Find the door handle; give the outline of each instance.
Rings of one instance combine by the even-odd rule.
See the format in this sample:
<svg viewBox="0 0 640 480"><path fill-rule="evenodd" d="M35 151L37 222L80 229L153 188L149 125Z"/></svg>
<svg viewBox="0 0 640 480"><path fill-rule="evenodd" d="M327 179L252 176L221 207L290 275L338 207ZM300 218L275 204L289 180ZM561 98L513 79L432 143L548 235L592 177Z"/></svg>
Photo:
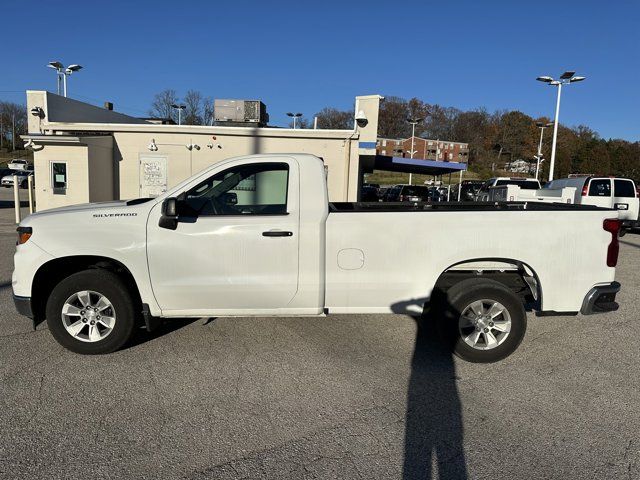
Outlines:
<svg viewBox="0 0 640 480"><path fill-rule="evenodd" d="M262 236L269 237L288 237L293 236L293 232L289 231L269 230L271 231L268 231L262 232Z"/></svg>

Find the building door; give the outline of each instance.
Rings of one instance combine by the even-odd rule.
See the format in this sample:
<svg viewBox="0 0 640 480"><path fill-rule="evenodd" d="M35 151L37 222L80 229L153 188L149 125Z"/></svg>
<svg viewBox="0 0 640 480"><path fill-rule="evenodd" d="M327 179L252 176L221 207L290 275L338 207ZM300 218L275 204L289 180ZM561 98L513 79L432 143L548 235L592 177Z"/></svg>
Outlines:
<svg viewBox="0 0 640 480"><path fill-rule="evenodd" d="M140 157L139 176L139 181L140 189L139 194L140 198L155 197L164 193L167 189L167 156L160 156L146 155Z"/></svg>

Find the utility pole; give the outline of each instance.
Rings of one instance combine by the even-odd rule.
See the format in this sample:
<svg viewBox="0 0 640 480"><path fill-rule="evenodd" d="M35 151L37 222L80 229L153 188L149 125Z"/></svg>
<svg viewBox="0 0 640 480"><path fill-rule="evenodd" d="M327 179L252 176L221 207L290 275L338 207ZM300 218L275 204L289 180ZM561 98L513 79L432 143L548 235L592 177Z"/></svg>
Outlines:
<svg viewBox="0 0 640 480"><path fill-rule="evenodd" d="M15 146L15 112L13 112L12 115L12 151L15 151L16 147Z"/></svg>

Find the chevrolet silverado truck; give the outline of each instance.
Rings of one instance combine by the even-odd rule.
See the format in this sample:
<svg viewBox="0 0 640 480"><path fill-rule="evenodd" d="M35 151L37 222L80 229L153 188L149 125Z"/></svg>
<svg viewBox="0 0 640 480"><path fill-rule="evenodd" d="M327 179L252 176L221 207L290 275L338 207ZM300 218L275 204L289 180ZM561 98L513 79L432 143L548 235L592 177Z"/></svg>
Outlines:
<svg viewBox="0 0 640 480"><path fill-rule="evenodd" d="M515 351L525 334L527 309L543 314L590 314L615 310L619 283L614 281L620 224L617 211L592 206L528 203L329 203L323 160L308 154L274 154L238 157L219 162L158 197L65 207L39 212L24 219L19 226L12 285L16 310L38 322L46 319L50 332L61 345L80 354L101 354L115 351L127 343L137 325L151 329L163 318L234 316L323 316L329 314L429 313L456 355L471 362L493 362Z"/></svg>

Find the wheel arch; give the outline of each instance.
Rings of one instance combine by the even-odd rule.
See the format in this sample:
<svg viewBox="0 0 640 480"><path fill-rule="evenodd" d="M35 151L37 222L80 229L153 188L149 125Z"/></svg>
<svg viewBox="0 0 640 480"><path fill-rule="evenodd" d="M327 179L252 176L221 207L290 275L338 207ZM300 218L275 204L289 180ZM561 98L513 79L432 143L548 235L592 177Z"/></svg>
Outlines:
<svg viewBox="0 0 640 480"><path fill-rule="evenodd" d="M439 289L445 291L456 283L469 278L476 278L484 276L501 283L520 295L524 302L523 292L515 290L518 285L512 281L518 276L527 288L534 300L533 309L542 310L543 293L541 283L538 275L533 267L527 263L519 260L503 257L479 257L457 261L444 268L434 283L433 290ZM507 270L496 267L482 267L481 263L491 263L489 262L505 264L516 267L516 270Z"/></svg>
<svg viewBox="0 0 640 480"><path fill-rule="evenodd" d="M34 317L37 321L45 318L46 303L54 287L62 280L75 273L93 268L108 270L118 275L125 283L130 291L135 302L136 311L141 311L142 303L139 286L130 270L121 262L110 257L87 255L75 255L55 258L41 265L35 273L32 284L31 301Z"/></svg>

